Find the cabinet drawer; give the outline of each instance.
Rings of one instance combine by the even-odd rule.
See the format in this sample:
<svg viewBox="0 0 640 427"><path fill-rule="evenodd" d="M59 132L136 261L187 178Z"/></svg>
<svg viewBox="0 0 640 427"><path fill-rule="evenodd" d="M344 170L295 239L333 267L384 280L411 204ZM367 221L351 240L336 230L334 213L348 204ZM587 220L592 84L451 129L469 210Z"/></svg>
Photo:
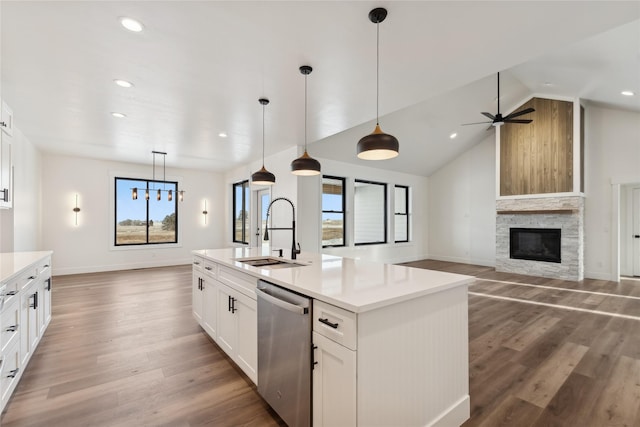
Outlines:
<svg viewBox="0 0 640 427"><path fill-rule="evenodd" d="M17 342L2 354L2 363L0 367L0 384L2 407L4 407L9 399L17 383L17 381L20 375L19 371L20 367L19 343Z"/></svg>
<svg viewBox="0 0 640 427"><path fill-rule="evenodd" d="M48 257L44 259L36 266L36 275L39 276L44 274L45 275L50 275L51 264L51 260L50 257Z"/></svg>
<svg viewBox="0 0 640 427"><path fill-rule="evenodd" d="M0 324L1 328L0 333L0 353L4 352L9 346L18 341L19 331L20 314L18 301L14 298L12 303L9 305L5 305L5 308L2 313L0 320Z"/></svg>
<svg viewBox="0 0 640 427"><path fill-rule="evenodd" d="M14 301L16 301L20 290L18 283L18 278L13 280L7 281L3 292L4 296L4 308L6 308Z"/></svg>
<svg viewBox="0 0 640 427"><path fill-rule="evenodd" d="M19 290L23 290L27 288L32 285L38 276L37 272L37 268L31 266L29 269L19 276L18 281Z"/></svg>
<svg viewBox="0 0 640 427"><path fill-rule="evenodd" d="M355 313L343 309L323 302L318 300L313 300L313 330L326 337L352 350L356 350L357 319Z"/></svg>
<svg viewBox="0 0 640 427"><path fill-rule="evenodd" d="M218 280L223 283L255 300L257 299L255 291L257 284L257 278L252 276L223 266L218 266Z"/></svg>
<svg viewBox="0 0 640 427"><path fill-rule="evenodd" d="M201 257L194 256L192 261L193 269L198 271L201 272L203 271L204 263L204 259Z"/></svg>
<svg viewBox="0 0 640 427"><path fill-rule="evenodd" d="M204 273L216 279L218 274L217 269L218 271L218 265L212 261L205 259L204 262Z"/></svg>

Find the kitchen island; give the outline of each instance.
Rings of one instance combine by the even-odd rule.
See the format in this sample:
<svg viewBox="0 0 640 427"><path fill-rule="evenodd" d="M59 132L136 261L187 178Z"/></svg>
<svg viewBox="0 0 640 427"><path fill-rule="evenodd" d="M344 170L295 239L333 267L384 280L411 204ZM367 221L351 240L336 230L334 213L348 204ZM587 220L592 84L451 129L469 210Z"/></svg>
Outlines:
<svg viewBox="0 0 640 427"><path fill-rule="evenodd" d="M469 417L468 372L468 328L467 285L474 279L462 275L304 252L294 262L299 266L283 265L252 266L242 261L271 256L268 248L229 248L194 251L194 314L202 326L247 374L253 381L257 382L255 352L257 348L255 317L255 286L259 278L313 299L313 331L310 340L314 349L313 392L313 425L401 426L460 425ZM223 318L236 312L245 316L234 321L235 338L229 339L229 322Z"/></svg>

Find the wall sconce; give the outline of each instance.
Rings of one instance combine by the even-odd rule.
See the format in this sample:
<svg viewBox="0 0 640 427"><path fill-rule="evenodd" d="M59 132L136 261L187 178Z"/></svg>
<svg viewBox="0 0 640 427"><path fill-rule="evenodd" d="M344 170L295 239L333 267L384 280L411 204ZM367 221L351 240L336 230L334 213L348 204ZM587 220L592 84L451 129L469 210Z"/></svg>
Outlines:
<svg viewBox="0 0 640 427"><path fill-rule="evenodd" d="M81 210L78 206L78 196L76 193L75 198L75 208L74 206L73 211L75 214L75 224L77 227L78 223L78 214Z"/></svg>
<svg viewBox="0 0 640 427"><path fill-rule="evenodd" d="M207 222L207 214L208 216L207 205L206 200L204 200L204 211L203 209L202 213L204 217L204 223L206 226Z"/></svg>

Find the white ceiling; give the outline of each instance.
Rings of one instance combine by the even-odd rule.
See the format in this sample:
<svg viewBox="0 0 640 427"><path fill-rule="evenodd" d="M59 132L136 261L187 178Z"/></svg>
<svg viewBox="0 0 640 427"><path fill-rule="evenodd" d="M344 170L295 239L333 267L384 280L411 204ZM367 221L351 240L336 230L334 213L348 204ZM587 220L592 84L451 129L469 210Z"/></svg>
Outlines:
<svg viewBox="0 0 640 427"><path fill-rule="evenodd" d="M262 109L257 98L265 96L272 101L266 108L266 155L304 143L304 79L297 68L309 64L315 69L308 79L308 137L311 155L429 176L443 164L489 135L484 125L460 127L460 123L483 121L480 111L495 113L495 72L501 71L502 84L501 111L505 112L533 93L578 97L618 108L640 111L640 1L499 2L472 1L348 2L222 2L140 1L70 2L1 1L1 96L14 109L15 123L35 145L44 151L137 163L151 163L151 150L168 151L167 166L223 171L260 159L262 143ZM380 108L382 129L400 140L400 156L393 160L371 163L355 158L356 140L373 130L375 111L375 26L366 18L371 8L385 6L390 14L380 26ZM143 33L131 33L121 27L118 17L131 16L146 25ZM136 87L124 90L112 82L118 78L132 81ZM623 98L620 90L634 90L636 97ZM110 116L113 110L127 114L123 120ZM448 139L451 132L459 133L455 140Z"/></svg>

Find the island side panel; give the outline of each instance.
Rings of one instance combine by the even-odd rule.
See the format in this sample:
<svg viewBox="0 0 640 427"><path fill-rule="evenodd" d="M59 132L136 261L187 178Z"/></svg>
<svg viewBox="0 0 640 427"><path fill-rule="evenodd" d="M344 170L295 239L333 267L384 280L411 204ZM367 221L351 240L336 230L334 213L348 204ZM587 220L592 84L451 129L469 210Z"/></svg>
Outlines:
<svg viewBox="0 0 640 427"><path fill-rule="evenodd" d="M358 317L357 370L357 417L359 426L420 425L460 425L468 418L470 413L468 367L468 305L467 284L455 288L417 298L369 312L360 313Z"/></svg>

